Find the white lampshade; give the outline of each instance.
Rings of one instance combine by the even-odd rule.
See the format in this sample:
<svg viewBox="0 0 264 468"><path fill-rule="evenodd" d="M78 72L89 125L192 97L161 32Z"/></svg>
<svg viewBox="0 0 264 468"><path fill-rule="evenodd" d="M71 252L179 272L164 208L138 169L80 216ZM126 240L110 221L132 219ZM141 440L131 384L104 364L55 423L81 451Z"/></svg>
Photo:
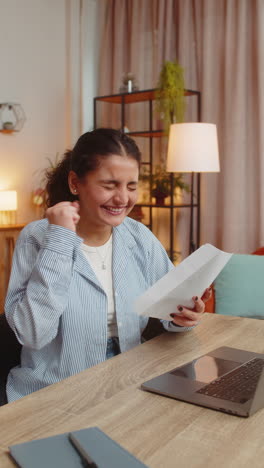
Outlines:
<svg viewBox="0 0 264 468"><path fill-rule="evenodd" d="M0 190L0 211L13 211L17 210L17 192L13 190Z"/></svg>
<svg viewBox="0 0 264 468"><path fill-rule="evenodd" d="M178 123L170 125L167 161L167 172L218 172L220 171L218 146L216 125L209 123Z"/></svg>

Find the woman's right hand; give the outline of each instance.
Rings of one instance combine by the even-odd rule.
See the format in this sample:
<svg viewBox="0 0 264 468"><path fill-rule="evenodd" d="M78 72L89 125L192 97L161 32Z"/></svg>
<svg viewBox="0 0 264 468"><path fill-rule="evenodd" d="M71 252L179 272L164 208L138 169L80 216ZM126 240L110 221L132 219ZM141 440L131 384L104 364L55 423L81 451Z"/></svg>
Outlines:
<svg viewBox="0 0 264 468"><path fill-rule="evenodd" d="M76 232L76 226L80 218L78 213L80 208L78 201L70 202L64 201L66 202L61 202L47 209L46 214L48 220L50 224L53 224L61 226Z"/></svg>

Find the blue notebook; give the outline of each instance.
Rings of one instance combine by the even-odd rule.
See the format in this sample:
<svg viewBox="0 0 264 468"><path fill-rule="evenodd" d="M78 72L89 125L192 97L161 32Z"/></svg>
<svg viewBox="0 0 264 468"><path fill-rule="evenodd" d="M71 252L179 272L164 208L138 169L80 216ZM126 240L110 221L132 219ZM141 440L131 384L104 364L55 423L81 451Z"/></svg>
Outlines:
<svg viewBox="0 0 264 468"><path fill-rule="evenodd" d="M24 468L83 468L90 465L85 465L83 460L70 441L69 436L69 432L51 437L14 445L9 447L10 453L13 458L19 467ZM85 450L96 464L98 468L147 468L147 466L141 462L97 427L93 427L72 432L79 445Z"/></svg>

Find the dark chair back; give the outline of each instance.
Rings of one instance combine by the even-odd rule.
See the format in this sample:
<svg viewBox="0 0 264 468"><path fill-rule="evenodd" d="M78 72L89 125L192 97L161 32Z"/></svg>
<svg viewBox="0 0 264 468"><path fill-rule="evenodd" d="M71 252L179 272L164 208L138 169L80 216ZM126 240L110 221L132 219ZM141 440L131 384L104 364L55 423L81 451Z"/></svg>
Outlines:
<svg viewBox="0 0 264 468"><path fill-rule="evenodd" d="M159 319L154 318L150 317L147 325L145 329L142 334L143 339L147 341L166 332L166 331L161 323Z"/></svg>
<svg viewBox="0 0 264 468"><path fill-rule="evenodd" d="M0 405L4 405L7 401L6 396L6 383L8 374L11 369L20 363L21 345L18 341L14 333L10 327L6 319L5 314L0 314Z"/></svg>

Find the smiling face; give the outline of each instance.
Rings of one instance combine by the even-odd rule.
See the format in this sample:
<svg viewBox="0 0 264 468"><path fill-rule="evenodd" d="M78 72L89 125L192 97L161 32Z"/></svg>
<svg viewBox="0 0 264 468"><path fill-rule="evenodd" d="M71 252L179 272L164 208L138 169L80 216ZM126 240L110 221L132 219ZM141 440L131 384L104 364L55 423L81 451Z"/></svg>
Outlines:
<svg viewBox="0 0 264 468"><path fill-rule="evenodd" d="M70 187L77 189L80 206L80 212L81 220L84 219L86 224L95 229L101 229L104 227L111 227L118 226L130 212L136 203L138 194L137 194L139 171L138 163L134 158L127 156L112 155L107 157L102 158L99 167L92 172L88 172L83 179L78 179L75 173L71 172L69 178Z"/></svg>

